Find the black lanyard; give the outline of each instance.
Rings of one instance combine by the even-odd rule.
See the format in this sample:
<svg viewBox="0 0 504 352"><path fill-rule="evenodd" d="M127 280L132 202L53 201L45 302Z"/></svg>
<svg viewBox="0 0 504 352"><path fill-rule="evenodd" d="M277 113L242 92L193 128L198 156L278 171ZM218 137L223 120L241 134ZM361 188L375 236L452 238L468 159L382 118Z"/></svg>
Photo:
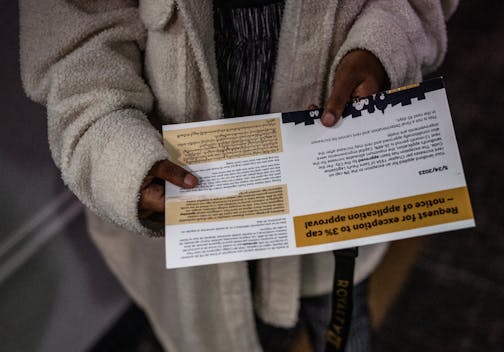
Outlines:
<svg viewBox="0 0 504 352"><path fill-rule="evenodd" d="M325 352L344 352L345 346L347 342L351 323L353 303L352 295L353 293L353 283L355 260L358 254L358 247L334 251L335 267L332 300L332 309L331 322L328 329Z"/></svg>

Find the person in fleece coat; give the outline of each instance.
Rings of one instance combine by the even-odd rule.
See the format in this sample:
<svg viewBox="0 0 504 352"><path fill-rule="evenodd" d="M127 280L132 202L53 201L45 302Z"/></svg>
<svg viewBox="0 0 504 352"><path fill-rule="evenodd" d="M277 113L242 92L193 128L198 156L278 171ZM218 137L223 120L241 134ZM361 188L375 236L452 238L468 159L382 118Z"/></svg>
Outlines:
<svg viewBox="0 0 504 352"><path fill-rule="evenodd" d="M209 0L20 0L21 74L27 96L47 107L49 143L52 155L65 183L86 206L89 232L112 270L132 297L146 312L164 348L168 351L261 351L254 315L271 326L289 329L297 324L300 298L329 294L332 288L333 260L331 253L260 260L257 264L255 290L252 294L246 261L241 262L168 270L164 266L163 223L156 221L164 207L163 190L159 178L189 189L197 184L196 178L170 162L160 134L160 125L223 117L214 44L213 3ZM457 0L285 0L269 109L274 112L303 110L312 104L326 107L322 122L333 127L350 97L370 95L387 86L397 87L419 81L440 65L446 50L445 22L455 9ZM363 281L377 265L386 248L383 244L361 248L356 266L355 283Z"/></svg>

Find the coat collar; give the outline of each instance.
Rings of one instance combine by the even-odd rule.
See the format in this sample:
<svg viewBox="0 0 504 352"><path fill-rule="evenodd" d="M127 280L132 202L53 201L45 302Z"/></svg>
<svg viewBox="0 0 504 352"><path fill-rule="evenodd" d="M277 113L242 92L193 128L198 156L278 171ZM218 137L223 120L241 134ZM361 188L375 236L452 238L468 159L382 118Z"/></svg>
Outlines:
<svg viewBox="0 0 504 352"><path fill-rule="evenodd" d="M275 77L271 95L271 111L290 111L307 109L310 104L322 104L326 94L324 82L329 78L329 68L326 63L333 61L329 58L332 43L336 34L335 23L339 1L335 0L286 0L283 15L275 72Z"/></svg>
<svg viewBox="0 0 504 352"><path fill-rule="evenodd" d="M217 67L214 43L213 0L174 0L175 3L185 23L187 30L189 42L192 49L201 74L204 87L207 94L209 106L217 107L221 106L219 94ZM222 109L218 109L218 116L210 116L213 118L219 118L222 113ZM172 0L162 0L165 1L174 1Z"/></svg>

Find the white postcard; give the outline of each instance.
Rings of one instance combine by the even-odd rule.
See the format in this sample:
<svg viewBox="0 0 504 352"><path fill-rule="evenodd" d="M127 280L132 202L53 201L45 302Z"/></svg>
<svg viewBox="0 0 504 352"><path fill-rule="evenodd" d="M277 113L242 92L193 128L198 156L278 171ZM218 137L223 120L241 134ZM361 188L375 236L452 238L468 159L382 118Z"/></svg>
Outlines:
<svg viewBox="0 0 504 352"><path fill-rule="evenodd" d="M166 245L166 268L173 268L328 251L454 230L475 226L472 210L442 78L438 78L418 84L384 92L354 102L348 105L336 126L328 128L320 124L321 110L281 113L163 126L163 138L172 160L190 171L200 179L198 188L188 190L166 183L165 241Z"/></svg>

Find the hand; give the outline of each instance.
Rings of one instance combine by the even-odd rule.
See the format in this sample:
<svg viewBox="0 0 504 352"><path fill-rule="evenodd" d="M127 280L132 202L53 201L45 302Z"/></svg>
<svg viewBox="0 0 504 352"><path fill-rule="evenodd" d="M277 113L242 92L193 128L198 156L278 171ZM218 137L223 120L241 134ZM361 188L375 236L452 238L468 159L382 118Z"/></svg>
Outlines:
<svg viewBox="0 0 504 352"><path fill-rule="evenodd" d="M148 173L142 184L138 209L139 209L139 218L144 219L156 213L163 213L165 208L165 193L164 180L183 188L194 188L198 183L198 179L186 170L179 166L167 160L163 160L157 162Z"/></svg>
<svg viewBox="0 0 504 352"><path fill-rule="evenodd" d="M330 127L336 124L342 114L346 104L353 98L368 96L386 89L389 85L389 80L384 68L381 63L371 52L364 50L357 50L347 53L336 68L333 88L329 98L324 107L324 113L321 120L324 126Z"/></svg>

